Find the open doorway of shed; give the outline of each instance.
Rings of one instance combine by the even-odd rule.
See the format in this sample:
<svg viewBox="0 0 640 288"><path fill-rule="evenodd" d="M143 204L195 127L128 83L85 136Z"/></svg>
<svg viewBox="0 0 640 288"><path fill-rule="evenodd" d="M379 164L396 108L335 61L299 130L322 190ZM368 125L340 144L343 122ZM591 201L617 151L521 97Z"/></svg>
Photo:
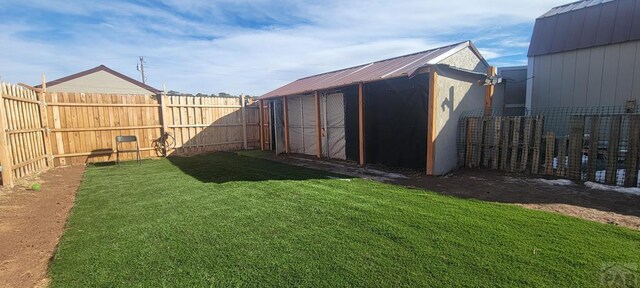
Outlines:
<svg viewBox="0 0 640 288"><path fill-rule="evenodd" d="M385 166L408 168L420 171L424 170L426 161L428 93L428 74L419 74L411 78L397 78L369 83L364 85L364 109L365 153L366 163L381 164Z"/></svg>

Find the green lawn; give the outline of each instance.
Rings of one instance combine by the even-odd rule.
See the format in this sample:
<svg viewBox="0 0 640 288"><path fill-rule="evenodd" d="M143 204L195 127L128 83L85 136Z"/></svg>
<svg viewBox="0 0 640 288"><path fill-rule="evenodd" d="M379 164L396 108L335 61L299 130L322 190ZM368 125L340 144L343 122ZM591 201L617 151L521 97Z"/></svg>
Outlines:
<svg viewBox="0 0 640 288"><path fill-rule="evenodd" d="M64 235L50 269L53 287L122 286L182 286L438 286L564 286L587 287L600 285L601 267L604 262L634 263L640 266L640 232L513 206L453 198L434 193L364 180L342 178L322 172L229 153L216 153L196 157L144 161L142 165L127 163L120 166L88 166Z"/></svg>

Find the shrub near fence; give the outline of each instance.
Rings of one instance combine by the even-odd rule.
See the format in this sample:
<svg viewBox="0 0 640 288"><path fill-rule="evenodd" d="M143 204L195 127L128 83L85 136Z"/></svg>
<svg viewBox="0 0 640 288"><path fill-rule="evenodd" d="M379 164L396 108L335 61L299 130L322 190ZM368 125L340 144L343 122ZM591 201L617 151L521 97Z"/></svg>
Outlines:
<svg viewBox="0 0 640 288"><path fill-rule="evenodd" d="M121 95L86 93L48 93L44 90L2 83L0 107L0 154L3 185L13 185L13 180L50 167L109 161L114 161L115 137L121 135L136 135L139 141L143 157L160 157L166 155L191 155L204 152L259 147L258 107L245 105L244 98L150 95ZM159 141L165 133L171 135L168 150ZM133 159L135 154L122 154L122 159Z"/></svg>
<svg viewBox="0 0 640 288"><path fill-rule="evenodd" d="M511 172L549 175L582 181L592 181L621 186L638 187L638 175L640 150L640 114L630 113L628 114L593 115L571 115L568 120L568 133L559 135L550 130L544 133L546 119L542 116L486 117L475 117L463 118L463 139L459 156L461 165L471 168L488 168Z"/></svg>

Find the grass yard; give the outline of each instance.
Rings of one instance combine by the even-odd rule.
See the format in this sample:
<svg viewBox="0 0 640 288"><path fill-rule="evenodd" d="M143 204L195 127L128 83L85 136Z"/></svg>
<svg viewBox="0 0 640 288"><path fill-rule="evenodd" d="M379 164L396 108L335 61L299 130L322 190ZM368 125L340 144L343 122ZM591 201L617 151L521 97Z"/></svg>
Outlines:
<svg viewBox="0 0 640 288"><path fill-rule="evenodd" d="M331 286L521 286L586 287L599 286L603 262L640 263L640 232L545 212L528 210L514 206L459 199L434 193L364 180L342 178L322 172L229 153L217 153L195 157L143 161L142 165L127 163L120 166L88 166L66 230L50 268L53 287L110 286Z"/></svg>

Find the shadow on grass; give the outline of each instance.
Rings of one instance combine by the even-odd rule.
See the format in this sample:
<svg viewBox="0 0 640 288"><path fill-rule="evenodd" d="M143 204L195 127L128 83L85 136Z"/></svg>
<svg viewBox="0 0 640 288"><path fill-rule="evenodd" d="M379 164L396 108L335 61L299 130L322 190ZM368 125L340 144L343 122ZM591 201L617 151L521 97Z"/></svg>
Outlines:
<svg viewBox="0 0 640 288"><path fill-rule="evenodd" d="M282 163L274 162L269 160L239 155L231 152L213 152L215 153L203 154L190 157L177 157L179 156L166 157L169 161L183 172L202 182L209 183L220 183L242 181L294 180L326 179L333 178L350 178L350 177L338 174L317 170L287 165Z"/></svg>
<svg viewBox="0 0 640 288"><path fill-rule="evenodd" d="M115 161L112 161L108 162L102 162L94 163L90 163L90 165L97 167L106 167L113 166L117 164Z"/></svg>

